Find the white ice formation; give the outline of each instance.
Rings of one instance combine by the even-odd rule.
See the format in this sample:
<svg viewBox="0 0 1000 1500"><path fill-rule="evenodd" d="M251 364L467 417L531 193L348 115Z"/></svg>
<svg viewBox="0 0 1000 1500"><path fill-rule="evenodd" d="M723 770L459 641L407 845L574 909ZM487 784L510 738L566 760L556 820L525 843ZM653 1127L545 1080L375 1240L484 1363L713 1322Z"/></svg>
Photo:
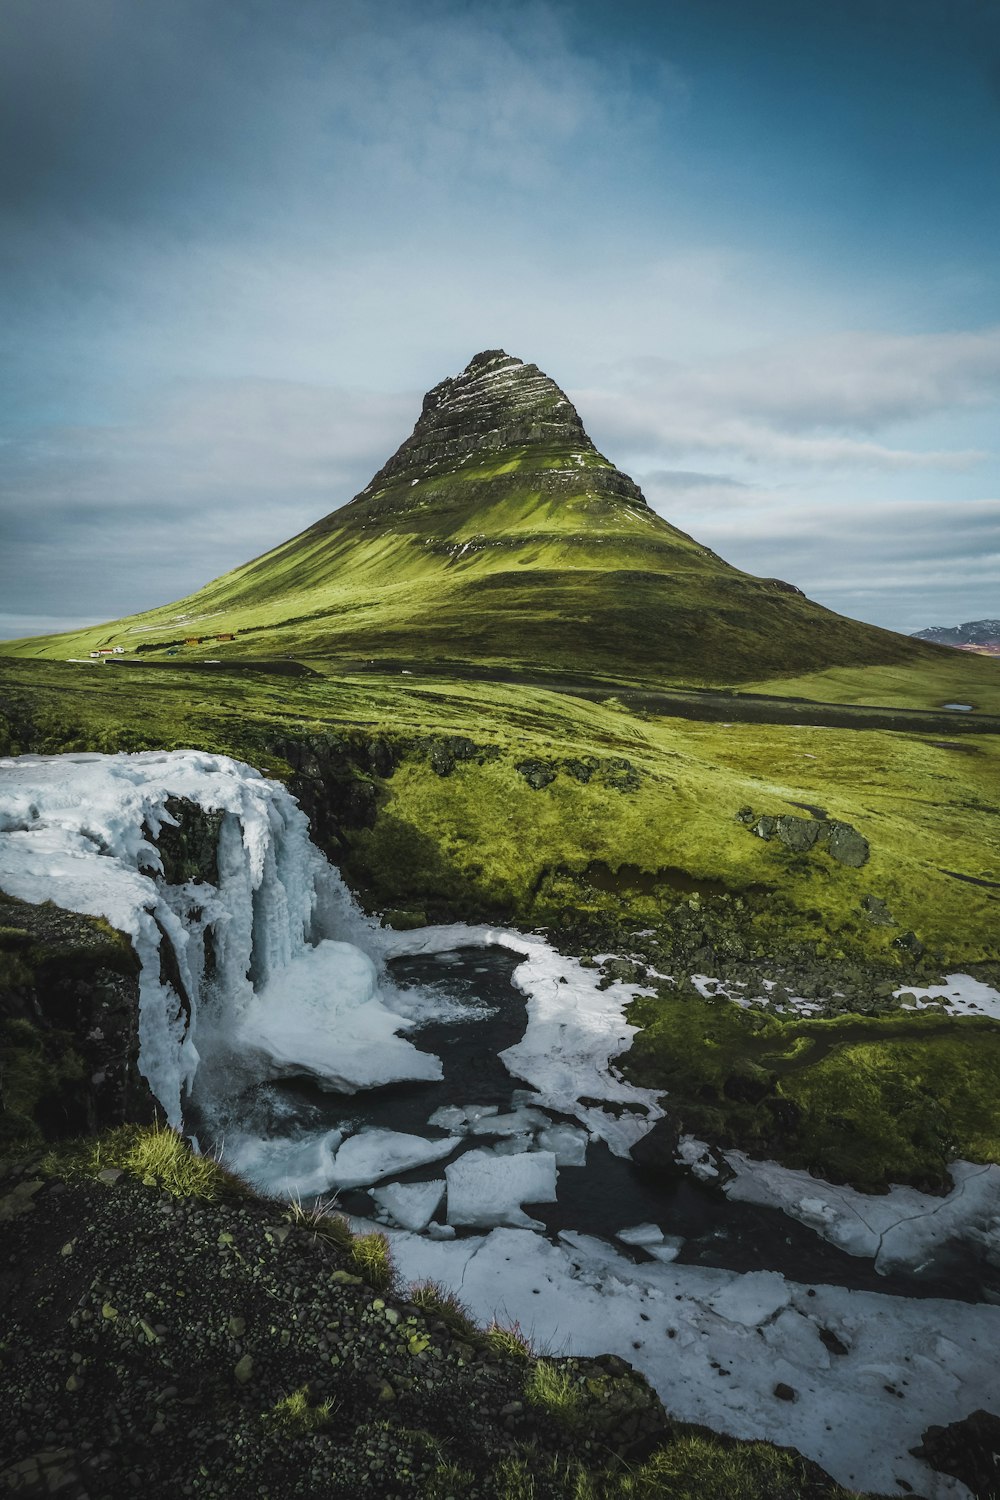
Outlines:
<svg viewBox="0 0 1000 1500"><path fill-rule="evenodd" d="M493 943L522 954L514 981L527 997L529 1022L525 1037L504 1056L510 1073L534 1086L533 1105L495 1119L497 1106L438 1112L448 1133L506 1135L512 1154L534 1147L562 1165L583 1164L588 1133L622 1156L660 1114L655 1095L615 1078L610 1065L634 1034L621 1015L633 989L620 983L599 991L597 974L557 954L540 938L489 927L428 928L415 933L389 933L359 912L337 872L310 841L307 819L286 789L230 757L192 751L28 756L0 760L0 888L17 897L104 918L131 938L141 963L139 1066L172 1125L180 1127L192 1092L203 1109L263 1080L305 1076L321 1088L344 1093L407 1080L440 1079L441 1063L401 1035L436 1015L451 1019L455 1004L414 990L399 992L384 978L384 960L393 956ZM285 1137L227 1129L225 1158L263 1189L308 1196L373 1181L447 1154L459 1142L424 1142L379 1171L377 1132L365 1131L345 1141L346 1128ZM157 840L163 826L177 824L179 804L220 817L214 871L179 885L167 882ZM545 1109L574 1116L585 1129L552 1121ZM617 1103L612 1114L580 1097ZM176 963L160 963L164 943Z"/></svg>
<svg viewBox="0 0 1000 1500"><path fill-rule="evenodd" d="M286 789L226 756L184 752L23 758L0 760L0 888L28 902L50 900L67 909L103 918L130 936L140 960L140 1067L173 1126L181 1126L184 1102L203 1056L207 1068L241 1067L251 1075L307 1074L342 1092L403 1078L439 1078L440 1064L397 1034L413 1023L390 1011L379 994L373 960L344 937L365 937L366 927L335 871L310 841L308 821ZM168 806L171 801L191 804L202 812L222 814L217 849L218 879L167 884L156 840L162 826L178 822ZM162 943L170 943L184 995L160 975ZM314 1178L330 1143L313 1142L308 1177Z"/></svg>

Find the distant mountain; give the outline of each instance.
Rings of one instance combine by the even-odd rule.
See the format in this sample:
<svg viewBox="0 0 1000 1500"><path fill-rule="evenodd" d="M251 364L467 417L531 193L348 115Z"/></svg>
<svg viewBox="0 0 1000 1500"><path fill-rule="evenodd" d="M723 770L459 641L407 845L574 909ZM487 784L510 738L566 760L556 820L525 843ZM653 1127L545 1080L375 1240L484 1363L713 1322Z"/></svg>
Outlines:
<svg viewBox="0 0 1000 1500"><path fill-rule="evenodd" d="M596 450L566 394L534 365L490 349L429 392L413 432L358 496L285 543L176 603L89 631L4 646L14 653L62 657L120 646L154 659L172 650L184 657L296 657L405 664L431 660L479 669L514 666L649 682L732 683L840 666L919 663L934 647L835 614L807 599L793 584L743 573L651 511L637 485Z"/></svg>
<svg viewBox="0 0 1000 1500"><path fill-rule="evenodd" d="M1000 656L1000 619L986 619L967 623L954 627L933 626L913 634L913 638L982 654Z"/></svg>

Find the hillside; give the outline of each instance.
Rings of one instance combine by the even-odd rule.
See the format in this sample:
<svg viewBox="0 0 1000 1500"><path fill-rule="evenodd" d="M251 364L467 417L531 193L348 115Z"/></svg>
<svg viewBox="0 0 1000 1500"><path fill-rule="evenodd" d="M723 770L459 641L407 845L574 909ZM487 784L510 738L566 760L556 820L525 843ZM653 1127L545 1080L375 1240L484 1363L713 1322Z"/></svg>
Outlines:
<svg viewBox="0 0 1000 1500"><path fill-rule="evenodd" d="M325 662L407 665L435 661L468 670L517 667L642 683L737 683L854 667L918 668L938 662L937 648L836 615L807 599L792 584L742 573L652 511L636 485L597 451L565 393L535 367L497 351L486 351L428 393L413 433L359 495L297 536L176 603L85 631L6 644L6 653L66 659L109 646L156 661L173 652L187 659L296 657Z"/></svg>

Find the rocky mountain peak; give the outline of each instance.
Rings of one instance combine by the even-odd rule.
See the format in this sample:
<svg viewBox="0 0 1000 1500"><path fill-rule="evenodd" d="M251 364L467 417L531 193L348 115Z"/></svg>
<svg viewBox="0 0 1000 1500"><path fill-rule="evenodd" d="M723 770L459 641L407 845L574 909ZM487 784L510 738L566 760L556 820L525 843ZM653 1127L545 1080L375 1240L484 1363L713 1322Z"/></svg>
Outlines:
<svg viewBox="0 0 1000 1500"><path fill-rule="evenodd" d="M591 455L596 451L567 395L534 364L526 363L498 348L477 353L460 374L440 382L426 394L414 431L367 487L367 493L403 476L433 466L438 469L459 465L467 455L522 447L533 444L560 444Z"/></svg>

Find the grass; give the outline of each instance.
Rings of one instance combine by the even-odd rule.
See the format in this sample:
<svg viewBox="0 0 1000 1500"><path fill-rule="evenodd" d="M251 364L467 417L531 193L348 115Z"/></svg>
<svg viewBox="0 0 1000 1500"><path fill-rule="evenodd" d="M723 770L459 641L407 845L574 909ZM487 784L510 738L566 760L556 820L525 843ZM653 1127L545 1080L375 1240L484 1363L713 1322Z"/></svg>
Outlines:
<svg viewBox="0 0 1000 1500"><path fill-rule="evenodd" d="M330 1424L335 1405L331 1397L315 1405L311 1402L309 1385L303 1385L289 1395L278 1400L273 1408L264 1415L266 1422L283 1430L291 1436L312 1433L322 1430Z"/></svg>
<svg viewBox="0 0 1000 1500"><path fill-rule="evenodd" d="M306 1208L299 1199L292 1199L286 1212L285 1216L292 1225L305 1230L316 1238L342 1250L350 1250L355 1238L347 1220L343 1215L333 1212L334 1200L320 1200Z"/></svg>
<svg viewBox="0 0 1000 1500"><path fill-rule="evenodd" d="M41 1168L47 1175L70 1178L98 1176L103 1170L115 1170L126 1173L150 1187L155 1187L176 1197L194 1197L209 1201L248 1193L246 1185L223 1168L214 1157L195 1154L179 1134L166 1126L155 1124L150 1126L124 1125L96 1137L81 1137L53 1144L42 1159Z"/></svg>
<svg viewBox="0 0 1000 1500"><path fill-rule="evenodd" d="M544 1359L537 1359L532 1363L525 1387L525 1395L530 1404L540 1408L562 1423L571 1428L579 1427L584 1417L585 1405L581 1391L569 1371Z"/></svg>
<svg viewBox="0 0 1000 1500"><path fill-rule="evenodd" d="M518 1320L508 1324L502 1324L493 1319L486 1331L486 1338L495 1349L509 1357L529 1361L535 1358L535 1350L527 1334L522 1329Z"/></svg>
<svg viewBox="0 0 1000 1500"><path fill-rule="evenodd" d="M359 1273L379 1293L391 1293L397 1290L396 1272L392 1260L387 1237L377 1231L354 1236L349 1247L351 1259Z"/></svg>
<svg viewBox="0 0 1000 1500"><path fill-rule="evenodd" d="M616 1476L602 1494L611 1500L646 1500L656 1496L676 1500L798 1500L810 1492L825 1493L832 1500L850 1500L851 1493L833 1484L820 1491L799 1455L762 1443L727 1444L709 1436L693 1434L679 1437L630 1473Z"/></svg>
<svg viewBox="0 0 1000 1500"><path fill-rule="evenodd" d="M411 1284L407 1292L408 1300L426 1314L437 1319L454 1335L460 1338L480 1335L480 1331L471 1314L454 1292L435 1281L425 1280Z"/></svg>
<svg viewBox="0 0 1000 1500"><path fill-rule="evenodd" d="M947 1165L956 1158L981 1162L1000 1161L1000 1105L994 1084L1000 1064L1000 1025L985 1019L913 1012L871 1017L847 1016L828 1019L779 1018L691 992L676 994L663 987L657 996L637 998L627 1012L630 1023L642 1027L620 1067L633 1082L667 1090L667 1102L687 1131L729 1145L735 1145L870 1191L882 1191L890 1182L909 1183L933 1192L948 1186Z"/></svg>
<svg viewBox="0 0 1000 1500"><path fill-rule="evenodd" d="M600 1465L592 1459L551 1456L524 1450L501 1460L482 1492L496 1500L864 1500L856 1492L847 1490L820 1475L794 1453L763 1443L737 1442L679 1428L675 1436L643 1462L630 1464L620 1459ZM468 1494L476 1478L471 1472L441 1465L429 1493L438 1498Z"/></svg>
<svg viewBox="0 0 1000 1500"><path fill-rule="evenodd" d="M1000 891L961 880L994 878L1000 863L1000 737L695 721L616 708L536 686L426 678L326 676L305 679L98 668L7 662L0 666L1 751L187 747L226 751L287 779L292 773L279 754L289 738L314 738L343 747L344 775L358 777L376 798L375 826L342 826L338 862L376 908L415 908L478 917L488 913L533 926L600 913L647 926L678 905L673 871L719 885L728 894L761 893L751 920L753 945L771 952L793 940L814 944L821 957L853 952L900 966L893 938L914 930L936 962L951 964L1000 957ZM840 868L820 851L796 858L776 841L762 841L734 821L739 807L802 816L798 803L814 804L858 829L871 845L871 859L860 871ZM496 757L459 763L448 776L437 775L426 747L431 740L467 735ZM374 738L393 747L399 765L390 779L372 777L364 748ZM527 759L549 762L556 776L542 791L533 791L516 768ZM882 929L869 922L860 903L873 894L887 903L896 926ZM634 765L638 786L622 793L607 766L624 757ZM606 768L584 784L565 768L590 756ZM599 889L587 873L595 861L609 869L617 889Z"/></svg>

